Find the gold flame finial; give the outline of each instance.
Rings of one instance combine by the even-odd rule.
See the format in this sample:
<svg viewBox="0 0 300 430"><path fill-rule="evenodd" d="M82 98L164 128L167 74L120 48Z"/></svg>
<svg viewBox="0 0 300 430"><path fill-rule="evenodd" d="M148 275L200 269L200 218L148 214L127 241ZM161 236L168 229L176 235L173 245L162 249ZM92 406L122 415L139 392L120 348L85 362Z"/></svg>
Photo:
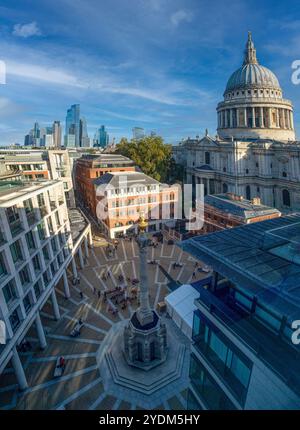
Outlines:
<svg viewBox="0 0 300 430"><path fill-rule="evenodd" d="M144 212L142 212L140 213L139 222L139 227L140 231L145 231L148 224L148 222L146 221Z"/></svg>

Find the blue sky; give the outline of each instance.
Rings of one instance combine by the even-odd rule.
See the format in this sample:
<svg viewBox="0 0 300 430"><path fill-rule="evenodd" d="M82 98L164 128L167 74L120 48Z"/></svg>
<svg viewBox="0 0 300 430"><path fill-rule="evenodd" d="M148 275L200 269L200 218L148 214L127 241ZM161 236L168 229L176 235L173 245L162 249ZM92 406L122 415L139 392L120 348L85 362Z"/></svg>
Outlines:
<svg viewBox="0 0 300 430"><path fill-rule="evenodd" d="M102 124L106 125L110 134L118 139L122 136L130 137L132 126L142 126L148 131L154 129L169 142L174 143L187 136L203 135L207 127L211 136L216 133L216 105L221 99L227 80L232 72L240 66L248 30L252 31L260 63L270 68L278 76L286 98L292 99L295 109L295 120L299 137L300 109L300 87L291 83L291 62L300 58L300 4L299 0L279 1L232 0L228 2L213 0L43 0L0 1L0 59L6 63L7 69L6 85L0 85L0 145L20 142L36 120L43 126L50 124L54 120L60 120L64 123L67 108L74 103L80 103L82 115L86 118L90 136Z"/></svg>

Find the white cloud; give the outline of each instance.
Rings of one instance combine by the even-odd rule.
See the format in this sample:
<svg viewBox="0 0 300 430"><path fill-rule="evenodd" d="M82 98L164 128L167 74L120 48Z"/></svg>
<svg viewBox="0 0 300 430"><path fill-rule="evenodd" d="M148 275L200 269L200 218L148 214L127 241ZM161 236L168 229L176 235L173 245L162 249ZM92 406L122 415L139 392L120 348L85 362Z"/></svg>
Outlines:
<svg viewBox="0 0 300 430"><path fill-rule="evenodd" d="M114 94L127 95L140 98L159 103L170 105L184 105L185 103L182 99L175 96L173 91L163 91L152 88L140 86L130 86L119 81L117 77L110 75L96 76L85 74L78 76L67 70L60 68L53 68L48 65L41 65L21 63L9 60L7 62L7 74L32 81L32 83L37 83L41 82L56 85L61 85L67 87L74 87L84 89L91 89L98 92L104 92Z"/></svg>
<svg viewBox="0 0 300 430"><path fill-rule="evenodd" d="M14 25L13 31L13 35L25 38L33 36L37 36L41 35L41 32L36 22L34 20L33 22L26 24L18 24Z"/></svg>
<svg viewBox="0 0 300 430"><path fill-rule="evenodd" d="M171 15L170 19L173 26L177 27L181 22L191 22L193 18L193 14L191 11L183 9L181 9Z"/></svg>

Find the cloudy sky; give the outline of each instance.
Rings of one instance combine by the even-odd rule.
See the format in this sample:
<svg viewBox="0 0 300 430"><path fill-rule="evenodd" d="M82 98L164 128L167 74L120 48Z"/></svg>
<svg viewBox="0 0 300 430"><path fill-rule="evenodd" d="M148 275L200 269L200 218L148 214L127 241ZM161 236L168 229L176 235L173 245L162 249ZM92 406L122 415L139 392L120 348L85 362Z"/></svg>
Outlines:
<svg viewBox="0 0 300 430"><path fill-rule="evenodd" d="M22 143L24 136L36 120L43 126L51 124L53 120L60 120L64 123L67 108L74 103L80 103L82 116L86 118L90 136L102 124L106 125L112 137L130 136L133 125L144 127L146 131L155 130L169 142L175 143L183 137L201 135L208 129L212 136L216 131L216 103L221 100L227 80L232 72L240 66L248 30L252 31L260 62L276 73L283 88L285 97L292 99L295 107L295 122L300 133L300 85L296 86L291 83L291 63L300 58L300 4L298 0L289 0L287 9L286 2L279 1L232 0L228 2L213 0L27 0L20 1L0 0L0 66L6 65L6 85L0 85L0 146L16 142Z"/></svg>

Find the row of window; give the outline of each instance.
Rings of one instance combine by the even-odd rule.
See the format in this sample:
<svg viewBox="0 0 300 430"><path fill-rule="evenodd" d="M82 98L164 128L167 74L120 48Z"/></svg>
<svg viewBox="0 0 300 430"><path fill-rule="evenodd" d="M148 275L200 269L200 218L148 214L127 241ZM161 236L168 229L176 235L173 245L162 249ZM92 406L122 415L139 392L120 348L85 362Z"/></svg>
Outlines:
<svg viewBox="0 0 300 430"><path fill-rule="evenodd" d="M195 342L195 346L209 362L217 372L224 379L239 402L243 405L245 401L251 374L252 364L248 358L240 351L205 318L201 315L199 311L194 312L193 327L193 339Z"/></svg>
<svg viewBox="0 0 300 430"><path fill-rule="evenodd" d="M132 193L136 192L139 193L147 191L157 191L157 186L155 185L152 185L148 186L140 186L115 189L111 189L110 192L111 195L115 195Z"/></svg>
<svg viewBox="0 0 300 430"><path fill-rule="evenodd" d="M63 264L64 260L69 254L68 248L64 248L63 253L58 255L56 263L52 262L42 275L42 277L45 287L47 287L53 278L54 274L59 270L60 265ZM2 291L6 302L9 307L18 297L16 285L14 279L12 279L3 287ZM20 306L19 306L10 314L10 321L13 331L17 329L23 318ZM27 315L34 303L34 297L30 289L23 299L23 304ZM31 282L29 274L28 266L25 266L19 273L20 280L24 288L25 286ZM43 292L43 285L40 278L34 285L33 289L37 300ZM40 270L40 264L39 259L35 259L33 262L33 266L37 265L36 268Z"/></svg>
<svg viewBox="0 0 300 430"><path fill-rule="evenodd" d="M12 236L15 236L20 233L23 229L20 214L20 209L15 205L5 209L8 222L9 223ZM26 215L29 226L37 221L36 212L31 198L23 201L23 205ZM43 217L48 214L45 198L44 194L38 194L37 197L38 207L41 213L42 218ZM50 200L50 206L53 211L56 207L56 202L50 197L50 193L48 191L48 196ZM58 225L60 225L59 215L56 211L55 214L56 220ZM64 201L61 198L59 202L60 203Z"/></svg>
<svg viewBox="0 0 300 430"><path fill-rule="evenodd" d="M246 95L244 94L251 95L256 95L260 94L262 95L264 94L264 90L260 90L254 89L256 90L249 90L245 91L245 90L228 93L225 97L225 99L229 99L232 97L242 95ZM270 90L265 90L265 94L267 95L271 95L279 97L281 97L281 93L278 91Z"/></svg>

